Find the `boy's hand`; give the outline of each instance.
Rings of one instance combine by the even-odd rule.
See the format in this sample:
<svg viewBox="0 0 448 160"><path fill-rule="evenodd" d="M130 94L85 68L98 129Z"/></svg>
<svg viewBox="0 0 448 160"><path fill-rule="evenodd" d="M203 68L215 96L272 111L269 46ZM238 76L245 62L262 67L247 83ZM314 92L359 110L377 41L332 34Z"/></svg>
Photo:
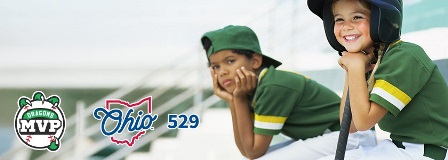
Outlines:
<svg viewBox="0 0 448 160"><path fill-rule="evenodd" d="M236 97L247 97L247 95L251 93L256 87L257 86L258 78L256 74L252 72L247 70L243 67L242 66L240 70L239 68L236 72L237 72L237 76L235 78L236 87L234 91L233 90L233 95Z"/></svg>
<svg viewBox="0 0 448 160"><path fill-rule="evenodd" d="M213 90L215 95L219 97L225 101L229 103L233 101L233 95L225 90L221 87L220 86L217 79L217 75L211 67L210 69L211 75L213 83Z"/></svg>

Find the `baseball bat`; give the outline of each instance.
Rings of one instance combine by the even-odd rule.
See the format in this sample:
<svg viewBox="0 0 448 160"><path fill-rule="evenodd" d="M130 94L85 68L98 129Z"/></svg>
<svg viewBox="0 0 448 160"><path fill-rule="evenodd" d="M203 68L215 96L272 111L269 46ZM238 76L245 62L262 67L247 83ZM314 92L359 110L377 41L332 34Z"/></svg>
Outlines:
<svg viewBox="0 0 448 160"><path fill-rule="evenodd" d="M338 141L337 146L335 157L335 160L344 160L347 142L350 128L351 121L352 119L352 115L350 107L349 91L347 90L346 99L344 107L343 115L341 125Z"/></svg>

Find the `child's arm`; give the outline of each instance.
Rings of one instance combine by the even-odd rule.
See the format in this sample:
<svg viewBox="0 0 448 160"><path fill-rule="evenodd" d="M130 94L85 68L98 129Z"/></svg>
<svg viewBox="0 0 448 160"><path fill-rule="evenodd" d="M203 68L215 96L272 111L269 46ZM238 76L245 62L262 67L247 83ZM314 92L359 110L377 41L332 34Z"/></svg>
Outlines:
<svg viewBox="0 0 448 160"><path fill-rule="evenodd" d="M362 52L356 53L343 52L343 54L338 63L347 71L347 80L349 91L350 101L352 113L352 119L356 129L361 131L371 129L375 124L381 120L388 111L384 108L376 103L369 100L369 95L365 76L366 66L368 66L370 61L373 57L373 52L365 56Z"/></svg>
<svg viewBox="0 0 448 160"><path fill-rule="evenodd" d="M241 98L235 98L235 107L236 117L237 121L238 133L242 147L245 153L243 155L250 159L254 159L264 155L267 150L272 139L272 136L256 134L253 132L254 126L253 119L250 112L248 107L249 107L247 99Z"/></svg>
<svg viewBox="0 0 448 160"><path fill-rule="evenodd" d="M233 102L229 103L229 106L231 113L233 128L234 140L240 152L243 156L247 157L245 153L241 143L241 139L239 135L238 126L237 118L236 117L235 108Z"/></svg>
<svg viewBox="0 0 448 160"><path fill-rule="evenodd" d="M272 139L272 136L262 135L254 133L254 124L253 113L250 112L249 105L248 95L256 88L257 84L257 78L255 74L246 70L243 68L237 71L238 76L234 78L236 83L236 88L233 93L234 97L234 103L238 133L242 147L245 153L244 155L248 158L251 159L257 158L265 154L267 150Z"/></svg>
<svg viewBox="0 0 448 160"><path fill-rule="evenodd" d="M212 76L214 93L216 95L228 103L231 113L233 129L234 136L234 140L241 154L246 157L245 153L242 147L239 135L238 128L237 124L238 125L236 117L234 104L233 101L233 95L230 93L226 91L219 86L217 78L217 74L215 74L213 69L210 68L211 76Z"/></svg>

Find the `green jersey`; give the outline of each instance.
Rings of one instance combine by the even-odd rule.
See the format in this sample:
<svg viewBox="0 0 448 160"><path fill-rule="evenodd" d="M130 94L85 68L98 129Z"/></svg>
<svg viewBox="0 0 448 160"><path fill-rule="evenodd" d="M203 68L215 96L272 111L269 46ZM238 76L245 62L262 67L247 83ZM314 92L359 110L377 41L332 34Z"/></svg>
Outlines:
<svg viewBox="0 0 448 160"><path fill-rule="evenodd" d="M375 74L375 84L370 96L370 100L380 105L389 111L379 123L380 128L391 133L391 139L398 141L425 144L432 144L440 146L448 147L448 87L438 68L426 54L422 48L417 45L406 42L400 42L395 45L391 46L384 56Z"/></svg>
<svg viewBox="0 0 448 160"><path fill-rule="evenodd" d="M298 74L286 71L276 70L273 66L261 70L259 77L259 82L252 101L252 108L255 114L254 125L254 131L256 134L271 135L275 135L281 132L286 135L296 140L314 137L322 135L326 129L334 130L339 130L339 111L340 97L327 88L308 78Z"/></svg>

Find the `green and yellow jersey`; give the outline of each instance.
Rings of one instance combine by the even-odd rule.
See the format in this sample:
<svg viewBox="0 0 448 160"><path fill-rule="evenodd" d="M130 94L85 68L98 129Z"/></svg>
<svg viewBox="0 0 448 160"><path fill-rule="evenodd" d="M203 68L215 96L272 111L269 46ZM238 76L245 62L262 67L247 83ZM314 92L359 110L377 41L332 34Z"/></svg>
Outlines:
<svg viewBox="0 0 448 160"><path fill-rule="evenodd" d="M259 82L252 101L252 108L254 112L254 131L256 134L271 135L282 133L296 140L309 138L318 136L323 134L325 130L329 129L334 131L339 129L339 111L340 97L327 88L308 78L302 75L286 71L277 70L272 66L262 70L259 75Z"/></svg>
<svg viewBox="0 0 448 160"><path fill-rule="evenodd" d="M432 144L440 146L448 147L448 87L438 68L426 54L422 48L417 45L406 42L400 42L391 46L384 56L375 74L375 84L370 96L370 100L377 103L389 111L379 123L380 128L391 133L391 139L398 141L425 144Z"/></svg>

